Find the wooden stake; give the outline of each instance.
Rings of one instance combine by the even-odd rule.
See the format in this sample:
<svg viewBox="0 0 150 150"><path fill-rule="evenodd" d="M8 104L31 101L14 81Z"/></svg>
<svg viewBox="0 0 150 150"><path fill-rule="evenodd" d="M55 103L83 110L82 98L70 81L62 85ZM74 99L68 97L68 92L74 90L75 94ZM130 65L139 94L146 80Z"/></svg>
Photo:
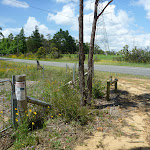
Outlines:
<svg viewBox="0 0 150 150"><path fill-rule="evenodd" d="M107 84L107 90L106 95L107 93L106 97L106 100L109 101L110 99L110 81L108 81Z"/></svg>
<svg viewBox="0 0 150 150"><path fill-rule="evenodd" d="M17 127L17 124L15 118L16 120L17 106L17 101L15 93L15 77L13 74L12 79L12 87L11 100L11 117L12 123L14 127Z"/></svg>

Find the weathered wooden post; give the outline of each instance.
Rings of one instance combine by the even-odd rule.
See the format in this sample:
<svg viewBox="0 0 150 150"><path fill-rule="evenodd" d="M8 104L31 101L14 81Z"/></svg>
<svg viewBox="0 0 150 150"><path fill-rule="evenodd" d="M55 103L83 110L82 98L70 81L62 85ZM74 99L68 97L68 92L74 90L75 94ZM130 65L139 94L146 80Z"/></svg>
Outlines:
<svg viewBox="0 0 150 150"><path fill-rule="evenodd" d="M92 78L94 78L94 60L92 60Z"/></svg>
<svg viewBox="0 0 150 150"><path fill-rule="evenodd" d="M117 92L117 83L118 79L114 79L116 80L115 85L115 92Z"/></svg>
<svg viewBox="0 0 150 150"><path fill-rule="evenodd" d="M43 66L43 81L44 79L44 64Z"/></svg>
<svg viewBox="0 0 150 150"><path fill-rule="evenodd" d="M110 93L110 81L107 81L107 90L106 95L107 93L106 98L106 100L109 101L110 97L109 99Z"/></svg>
<svg viewBox="0 0 150 150"><path fill-rule="evenodd" d="M110 76L110 82L112 82L112 76Z"/></svg>
<svg viewBox="0 0 150 150"><path fill-rule="evenodd" d="M66 74L67 72L67 67L68 67L66 63Z"/></svg>
<svg viewBox="0 0 150 150"><path fill-rule="evenodd" d="M23 118L25 113L27 110L27 104L26 89L26 75L16 75L16 79L15 90L17 101L17 107L19 108L17 108L19 112L19 121L22 121L22 117Z"/></svg>
<svg viewBox="0 0 150 150"><path fill-rule="evenodd" d="M12 87L11 100L11 118L13 126L16 127L17 125L15 119L16 119L17 107L17 101L15 93L15 77L13 74L12 79Z"/></svg>

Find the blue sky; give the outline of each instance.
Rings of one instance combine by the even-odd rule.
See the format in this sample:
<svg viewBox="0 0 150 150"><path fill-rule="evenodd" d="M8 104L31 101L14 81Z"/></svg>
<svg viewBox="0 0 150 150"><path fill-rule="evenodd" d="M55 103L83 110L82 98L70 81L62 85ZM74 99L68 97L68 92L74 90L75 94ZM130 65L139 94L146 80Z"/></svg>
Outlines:
<svg viewBox="0 0 150 150"><path fill-rule="evenodd" d="M27 36L31 35L36 25L40 26L39 27L39 31L46 36L48 34L54 35L61 28L64 30L68 30L71 35L76 39L78 39L78 26L79 4L79 0L0 0L0 27L2 27L2 31L6 38L11 32L15 35L19 33L20 29L23 27L25 31L25 35ZM119 51L125 44L129 45L131 49L133 46L144 47L150 46L150 0L113 0L113 1L106 10L102 17L100 17L97 24L96 43L102 48L107 50L107 44L111 50ZM94 0L84 0L84 42L90 42L91 25L93 18ZM106 5L108 1L100 0L99 11Z"/></svg>

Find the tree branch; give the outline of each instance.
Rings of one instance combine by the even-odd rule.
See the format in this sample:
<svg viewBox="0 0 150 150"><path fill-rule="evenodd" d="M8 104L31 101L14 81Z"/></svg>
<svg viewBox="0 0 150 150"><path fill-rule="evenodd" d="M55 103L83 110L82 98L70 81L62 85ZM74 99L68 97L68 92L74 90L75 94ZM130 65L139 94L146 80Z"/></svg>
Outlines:
<svg viewBox="0 0 150 150"><path fill-rule="evenodd" d="M103 9L99 15L97 16L97 20L99 18L107 7L113 0L112 0L109 2L108 3Z"/></svg>

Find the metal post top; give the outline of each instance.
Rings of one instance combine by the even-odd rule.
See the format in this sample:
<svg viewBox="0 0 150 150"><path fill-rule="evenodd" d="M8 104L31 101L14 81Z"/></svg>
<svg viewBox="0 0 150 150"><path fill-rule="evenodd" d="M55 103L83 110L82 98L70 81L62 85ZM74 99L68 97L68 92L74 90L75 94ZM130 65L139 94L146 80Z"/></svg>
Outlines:
<svg viewBox="0 0 150 150"><path fill-rule="evenodd" d="M22 75L17 75L15 76L16 80L16 82L21 82L26 80L26 75L24 74Z"/></svg>

